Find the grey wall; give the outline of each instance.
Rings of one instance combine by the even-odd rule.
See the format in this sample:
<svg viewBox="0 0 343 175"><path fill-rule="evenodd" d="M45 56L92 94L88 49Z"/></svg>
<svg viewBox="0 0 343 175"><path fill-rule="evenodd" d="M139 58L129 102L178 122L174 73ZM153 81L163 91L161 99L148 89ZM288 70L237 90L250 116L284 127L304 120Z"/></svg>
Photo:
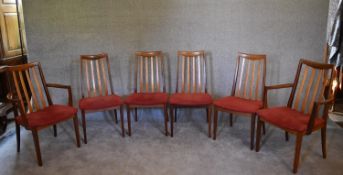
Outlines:
<svg viewBox="0 0 343 175"><path fill-rule="evenodd" d="M293 80L299 58L308 58L321 61L326 32L328 13L329 1L325 0L208 0L103 0L99 1L89 0L24 0L23 4L27 35L29 59L31 61L41 61L48 81L69 84L73 85L76 100L79 93L79 54L93 54L103 51L109 53L112 64L113 80L116 91L121 95L128 94L132 89L129 82L130 62L136 50L161 50L165 52L169 61L172 92L175 88L175 76L176 54L177 50L189 50L202 49L206 50L211 67L209 72L211 93L216 96L222 96L227 94L231 88L234 71L235 58L238 51L254 53L264 53L268 55L267 84L286 83ZM285 96L282 92L274 101L281 101L285 100Z"/></svg>

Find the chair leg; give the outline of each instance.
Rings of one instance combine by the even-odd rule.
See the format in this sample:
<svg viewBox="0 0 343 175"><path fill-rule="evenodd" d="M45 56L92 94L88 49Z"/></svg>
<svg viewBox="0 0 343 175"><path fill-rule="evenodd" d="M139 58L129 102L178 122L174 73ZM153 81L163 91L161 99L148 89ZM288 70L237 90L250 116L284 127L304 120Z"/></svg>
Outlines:
<svg viewBox="0 0 343 175"><path fill-rule="evenodd" d="M251 129L250 127L251 131L251 135L250 144L250 149L253 150L254 148L254 142L255 132L256 114L252 114L251 119Z"/></svg>
<svg viewBox="0 0 343 175"><path fill-rule="evenodd" d="M164 111L164 118L165 132L165 136L168 136L168 116L167 105L164 105L163 109Z"/></svg>
<svg viewBox="0 0 343 175"><path fill-rule="evenodd" d="M131 136L131 121L130 112L130 108L131 107L127 106L127 115L128 129L128 135Z"/></svg>
<svg viewBox="0 0 343 175"><path fill-rule="evenodd" d="M285 132L285 140L288 141L289 141L289 134L286 130Z"/></svg>
<svg viewBox="0 0 343 175"><path fill-rule="evenodd" d="M78 118L76 115L73 119L74 128L75 132L76 139L77 147L80 147L80 140L79 129Z"/></svg>
<svg viewBox="0 0 343 175"><path fill-rule="evenodd" d="M42 166L42 162L40 148L38 135L37 130L32 130L32 132L35 148L37 160L39 166Z"/></svg>
<svg viewBox="0 0 343 175"><path fill-rule="evenodd" d="M262 122L259 118L258 116L257 119L257 129L256 133L257 132L255 148L256 152L259 152L260 148L261 131L262 123Z"/></svg>
<svg viewBox="0 0 343 175"><path fill-rule="evenodd" d="M117 112L116 108L114 111L115 123L118 124Z"/></svg>
<svg viewBox="0 0 343 175"><path fill-rule="evenodd" d="M266 133L266 131L265 122L262 122L262 125L263 135L267 134Z"/></svg>
<svg viewBox="0 0 343 175"><path fill-rule="evenodd" d="M209 108L206 108L206 113L207 115L206 120L207 124L209 121L209 117L208 112L209 114Z"/></svg>
<svg viewBox="0 0 343 175"><path fill-rule="evenodd" d="M177 108L173 109L175 110L175 120L173 121L177 122Z"/></svg>
<svg viewBox="0 0 343 175"><path fill-rule="evenodd" d="M58 126L54 125L53 126L54 137L57 137L57 127Z"/></svg>
<svg viewBox="0 0 343 175"><path fill-rule="evenodd" d="M82 124L84 139L84 143L87 144L87 140L86 127L86 126L85 111L83 110L81 111L82 119Z"/></svg>
<svg viewBox="0 0 343 175"><path fill-rule="evenodd" d="M174 110L173 112L173 106L170 106L170 112L171 116L170 119L171 117L170 125L171 129L170 134L171 137L173 137L173 129L174 125L173 127L174 123L174 114L173 116L174 112L173 114Z"/></svg>
<svg viewBox="0 0 343 175"><path fill-rule="evenodd" d="M326 142L326 126L324 126L321 130L321 136L322 150L323 158L325 159L327 157Z"/></svg>
<svg viewBox="0 0 343 175"><path fill-rule="evenodd" d="M301 134L297 134L296 139L295 153L293 165L293 173L297 173L298 165L299 165L300 155L301 149L302 139L303 135Z"/></svg>
<svg viewBox="0 0 343 175"><path fill-rule="evenodd" d="M233 114L231 112L229 118L230 116L230 127L234 126L233 125Z"/></svg>
<svg viewBox="0 0 343 175"><path fill-rule="evenodd" d="M211 115L212 110L211 112L211 106L209 106L208 108L207 106L206 113L207 111L207 116L208 130L208 137L211 138L211 123L212 125L211 119L212 118Z"/></svg>
<svg viewBox="0 0 343 175"><path fill-rule="evenodd" d="M213 126L214 124L213 129L213 140L216 140L217 129L218 121L218 111L216 107L214 107L214 122Z"/></svg>
<svg viewBox="0 0 343 175"><path fill-rule="evenodd" d="M16 124L16 135L17 147L17 151L19 154L20 150L20 125L16 123L15 126Z"/></svg>
<svg viewBox="0 0 343 175"><path fill-rule="evenodd" d="M123 108L124 107L120 106L120 122L122 133L121 132L123 138L124 136L125 138L125 132L124 123Z"/></svg>
<svg viewBox="0 0 343 175"><path fill-rule="evenodd" d="M135 122L139 121L138 120L137 112L137 108L135 108Z"/></svg>

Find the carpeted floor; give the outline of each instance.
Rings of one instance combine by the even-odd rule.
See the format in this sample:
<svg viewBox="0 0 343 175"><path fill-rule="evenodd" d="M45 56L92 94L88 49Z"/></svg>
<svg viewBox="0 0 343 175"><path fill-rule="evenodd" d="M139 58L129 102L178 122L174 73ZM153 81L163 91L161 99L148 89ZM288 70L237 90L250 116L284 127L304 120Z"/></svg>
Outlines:
<svg viewBox="0 0 343 175"><path fill-rule="evenodd" d="M235 118L235 123L231 129L228 125L228 118L221 118L216 142L207 137L207 127L204 114L186 111L176 124L174 138L164 136L162 114L158 112L151 118L152 114L148 111L139 117L139 122L133 122L133 135L130 137L120 138L120 125L114 125L112 119L108 114L88 117L88 145L82 144L81 148L77 148L75 142L72 122L66 122L58 126L58 137L54 139L51 128L40 132L40 139L43 162L43 167L39 167L36 162L33 142L31 133L22 128L22 145L20 153L16 153L16 145L15 134L11 134L0 141L0 175L20 174L33 175L47 174L51 175L70 174L78 175L93 174L135 174L139 175L188 174L200 175L221 174L292 174L292 168L294 149L294 136L287 143L284 139L284 133L273 127L267 125L267 133L264 137L261 152L250 151L249 147L250 119L242 117ZM343 128L330 121L328 128L327 142L328 150L328 158L324 160L321 154L320 131L304 138L300 166L298 174L321 174L339 175L343 174Z"/></svg>

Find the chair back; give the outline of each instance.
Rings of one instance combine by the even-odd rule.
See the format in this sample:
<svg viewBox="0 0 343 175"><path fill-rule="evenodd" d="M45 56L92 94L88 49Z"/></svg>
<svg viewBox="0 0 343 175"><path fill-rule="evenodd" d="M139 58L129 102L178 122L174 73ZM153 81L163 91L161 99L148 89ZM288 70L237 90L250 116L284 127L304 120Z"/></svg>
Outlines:
<svg viewBox="0 0 343 175"><path fill-rule="evenodd" d="M312 111L315 102L318 101L324 100L325 98L329 98L330 90L332 85L333 77L334 66L330 64L319 63L303 59L301 59L299 63L291 94L288 103L288 107L295 109L309 115Z"/></svg>
<svg viewBox="0 0 343 175"><path fill-rule="evenodd" d="M138 92L143 93L166 92L165 84L165 77L164 64L163 55L161 51L139 51L135 53L135 59L136 65L135 63L134 84L134 90L136 94Z"/></svg>
<svg viewBox="0 0 343 175"><path fill-rule="evenodd" d="M13 66L8 66L7 72L12 79L14 84L14 88L15 89L11 88L11 97L10 98L18 100L16 105L19 109L21 114L26 121L26 114L29 113L35 112L53 104L48 90L46 84L44 76L40 63L36 62L31 63Z"/></svg>
<svg viewBox="0 0 343 175"><path fill-rule="evenodd" d="M109 62L108 55L107 53L100 53L102 54L92 55L82 55L80 56L81 76L81 81L82 97L106 96L110 94L114 94L111 75L110 66Z"/></svg>
<svg viewBox="0 0 343 175"><path fill-rule="evenodd" d="M206 65L205 53L202 49L201 51L178 51L177 74L176 92L187 93L203 93L203 92L207 93L207 83L206 70L207 66Z"/></svg>
<svg viewBox="0 0 343 175"><path fill-rule="evenodd" d="M266 69L266 55L249 54L243 53L238 53L236 64L234 79L232 88L231 95L247 99L256 100L262 100L263 94L263 89L265 85Z"/></svg>

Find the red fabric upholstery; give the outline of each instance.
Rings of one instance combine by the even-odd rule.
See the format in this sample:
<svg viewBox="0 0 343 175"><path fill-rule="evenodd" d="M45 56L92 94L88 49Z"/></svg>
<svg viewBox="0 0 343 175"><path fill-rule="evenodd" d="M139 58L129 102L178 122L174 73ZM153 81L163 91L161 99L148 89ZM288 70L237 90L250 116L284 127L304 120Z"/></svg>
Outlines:
<svg viewBox="0 0 343 175"><path fill-rule="evenodd" d="M68 106L62 105L52 105L50 106L45 108L41 110L27 114L26 116L28 120L28 125L27 127L31 128L35 128L40 127L49 126L65 120L73 117L76 116L77 110L76 108ZM24 125L23 116L19 116L15 118L16 122L20 124L20 125Z"/></svg>
<svg viewBox="0 0 343 175"><path fill-rule="evenodd" d="M79 108L82 110L97 110L106 109L118 106L122 104L122 101L120 97L116 95L111 95L107 96L98 96L94 97L84 98L79 101Z"/></svg>
<svg viewBox="0 0 343 175"><path fill-rule="evenodd" d="M300 132L306 132L308 123L311 116L307 115L303 114L303 113L287 107L275 107L273 108L263 109L258 111L257 113L258 115L262 120L272 124L281 128L286 129L293 131ZM315 128L324 123L323 119L319 117L315 118L314 127Z"/></svg>
<svg viewBox="0 0 343 175"><path fill-rule="evenodd" d="M199 106L208 105L212 104L213 101L211 96L209 94L203 93L189 93L191 94L185 93L176 93L172 95L171 96L169 102L169 103L173 105L190 106Z"/></svg>
<svg viewBox="0 0 343 175"><path fill-rule="evenodd" d="M125 104L132 105L162 105L167 103L168 99L168 95L167 93L163 93L157 92L159 93L136 93L132 94L126 98L125 103Z"/></svg>
<svg viewBox="0 0 343 175"><path fill-rule="evenodd" d="M231 111L246 113L254 113L258 110L262 108L262 101L252 100L245 99L237 97L229 96L214 101L214 105L221 108Z"/></svg>

